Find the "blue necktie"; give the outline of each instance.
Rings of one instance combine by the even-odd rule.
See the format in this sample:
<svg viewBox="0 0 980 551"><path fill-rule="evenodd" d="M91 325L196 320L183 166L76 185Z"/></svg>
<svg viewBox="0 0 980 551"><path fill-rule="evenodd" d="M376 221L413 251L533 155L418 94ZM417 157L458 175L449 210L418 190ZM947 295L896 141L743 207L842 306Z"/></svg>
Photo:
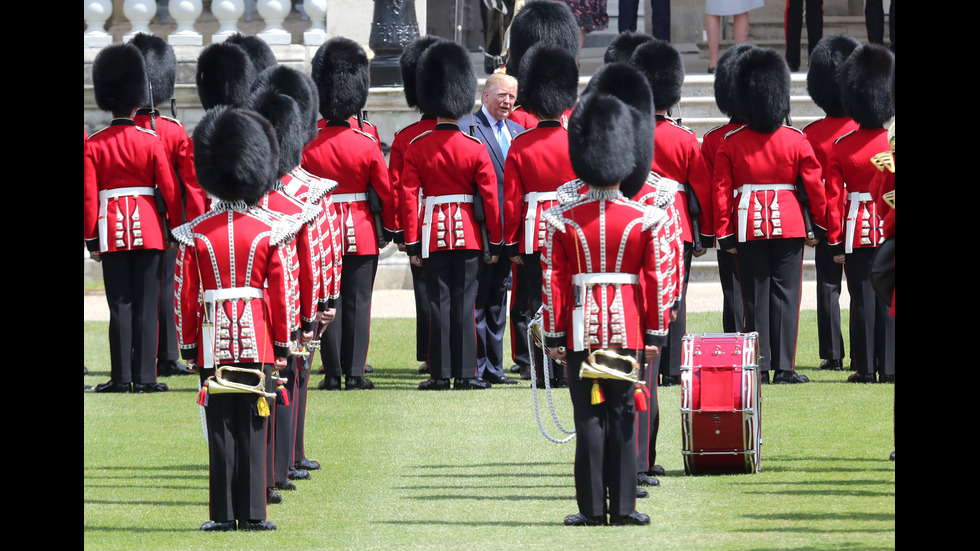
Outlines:
<svg viewBox="0 0 980 551"><path fill-rule="evenodd" d="M507 131L504 127L504 121L502 120L497 122L498 132L498 140L500 148L505 159L508 153L509 145L509 141L506 134Z"/></svg>

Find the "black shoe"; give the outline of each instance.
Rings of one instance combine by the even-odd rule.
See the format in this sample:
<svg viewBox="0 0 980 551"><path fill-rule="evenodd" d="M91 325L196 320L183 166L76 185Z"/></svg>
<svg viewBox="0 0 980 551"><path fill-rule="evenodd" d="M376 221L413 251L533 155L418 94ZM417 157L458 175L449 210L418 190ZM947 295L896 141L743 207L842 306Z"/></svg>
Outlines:
<svg viewBox="0 0 980 551"><path fill-rule="evenodd" d="M664 387L671 386L679 385L681 381L680 380L680 375L663 375L661 378L660 386Z"/></svg>
<svg viewBox="0 0 980 551"><path fill-rule="evenodd" d="M875 374L862 375L858 373L854 373L848 377L846 381L852 383L876 383Z"/></svg>
<svg viewBox="0 0 980 551"><path fill-rule="evenodd" d="M707 69L707 73L709 74L713 74L715 72L716 68L714 67L708 67Z"/></svg>
<svg viewBox="0 0 980 551"><path fill-rule="evenodd" d="M894 374L888 375L881 374L878 378L878 382L881 383L894 383L895 381L895 376Z"/></svg>
<svg viewBox="0 0 980 551"><path fill-rule="evenodd" d="M418 375L419 374L425 374L429 373L429 368L427 362L422 362L419 366L417 370Z"/></svg>
<svg viewBox="0 0 980 551"><path fill-rule="evenodd" d="M481 378L472 378L460 379L456 378L453 386L454 390L488 389L492 387L492 384Z"/></svg>
<svg viewBox="0 0 980 551"><path fill-rule="evenodd" d="M341 390L341 382L340 377L332 377L330 378L324 378L321 382L317 384L316 388L319 390Z"/></svg>
<svg viewBox="0 0 980 551"><path fill-rule="evenodd" d="M894 461L895 459L895 451L893 450L890 455L889 458L890 461Z"/></svg>
<svg viewBox="0 0 980 551"><path fill-rule="evenodd" d="M520 365L515 364L511 366L510 365L509 372L513 374L517 374L521 372L522 368Z"/></svg>
<svg viewBox="0 0 980 551"><path fill-rule="evenodd" d="M580 513L565 516L564 523L565 526L605 526L607 523L605 514L594 517L588 517Z"/></svg>
<svg viewBox="0 0 980 551"><path fill-rule="evenodd" d="M647 475L652 476L665 476L665 471L663 467L659 465L652 465L646 472Z"/></svg>
<svg viewBox="0 0 980 551"><path fill-rule="evenodd" d="M449 379L431 379L431 378L425 381L424 381L418 385L418 390L450 390L450 383Z"/></svg>
<svg viewBox="0 0 980 551"><path fill-rule="evenodd" d="M293 468L289 468L287 475L288 479L293 480L309 480L311 477L309 471L300 469Z"/></svg>
<svg viewBox="0 0 980 551"><path fill-rule="evenodd" d="M773 377L773 384L791 384L806 383L810 381L805 375L799 374L794 371L778 370Z"/></svg>
<svg viewBox="0 0 980 551"><path fill-rule="evenodd" d="M247 520L239 521L239 530L248 531L273 531L277 529L276 525L270 521L262 519L264 520Z"/></svg>
<svg viewBox="0 0 980 551"><path fill-rule="evenodd" d="M296 484L290 481L291 480L287 480L283 482L275 482L275 489L279 490L292 491L297 489Z"/></svg>
<svg viewBox="0 0 980 551"><path fill-rule="evenodd" d="M95 392L100 393L127 393L131 392L131 383L116 383L110 380L108 382L96 385Z"/></svg>
<svg viewBox="0 0 980 551"><path fill-rule="evenodd" d="M525 366L521 367L519 372L520 374L520 378L523 380L529 380L531 379L531 375L530 366Z"/></svg>
<svg viewBox="0 0 980 551"><path fill-rule="evenodd" d="M650 517L645 514L635 511L623 516L615 515L610 515L609 520L609 526L632 525L648 525L650 522Z"/></svg>
<svg viewBox="0 0 980 551"><path fill-rule="evenodd" d="M191 375L192 373L186 369L186 365L178 361L165 361L157 363L157 372L158 376L172 376Z"/></svg>
<svg viewBox="0 0 980 551"><path fill-rule="evenodd" d="M318 470L322 468L318 462L304 457L300 460L296 461L293 467L296 469L300 469L309 471L312 470Z"/></svg>
<svg viewBox="0 0 980 551"><path fill-rule="evenodd" d="M83 366L83 373L84 375L88 375L89 373L89 369L88 371L87 367Z"/></svg>
<svg viewBox="0 0 980 551"><path fill-rule="evenodd" d="M636 488L636 498L640 499L641 498L645 498L649 497L649 493L645 488L638 486Z"/></svg>
<svg viewBox="0 0 980 551"><path fill-rule="evenodd" d="M760 376L760 384L770 384L770 375L769 371L761 371Z"/></svg>
<svg viewBox="0 0 980 551"><path fill-rule="evenodd" d="M209 520L201 526L200 531L236 531L236 525L235 521L218 522L218 521Z"/></svg>
<svg viewBox="0 0 980 551"><path fill-rule="evenodd" d="M487 374L483 379L492 384L502 384L511 385L520 384L516 380L508 378L506 375L497 376L493 374Z"/></svg>
<svg viewBox="0 0 980 551"><path fill-rule="evenodd" d="M83 390L91 390L94 388L90 385L88 385L83 383Z"/></svg>
<svg viewBox="0 0 980 551"><path fill-rule="evenodd" d="M274 488L267 488L267 495L266 499L268 504L279 504L283 502L283 499L280 493Z"/></svg>
<svg viewBox="0 0 980 551"><path fill-rule="evenodd" d="M652 477L645 473L638 473L637 480L638 485L643 486L659 486L660 484L658 479Z"/></svg>
<svg viewBox="0 0 980 551"><path fill-rule="evenodd" d="M165 392L169 391L169 387L164 383L157 382L157 383L134 383L132 385L132 391L135 393L150 393Z"/></svg>
<svg viewBox="0 0 980 551"><path fill-rule="evenodd" d="M374 369L372 365L368 364L366 364L364 370L365 373L373 373L374 371Z"/></svg>
<svg viewBox="0 0 980 551"><path fill-rule="evenodd" d="M551 388L562 388L567 387L567 380L563 378L553 378L549 381Z"/></svg>
<svg viewBox="0 0 980 551"><path fill-rule="evenodd" d="M821 370L843 371L842 359L826 359L820 361L819 368Z"/></svg>
<svg viewBox="0 0 980 551"><path fill-rule="evenodd" d="M345 390L360 390L364 389L369 390L374 388L374 384L371 380L364 377L348 377L345 382Z"/></svg>

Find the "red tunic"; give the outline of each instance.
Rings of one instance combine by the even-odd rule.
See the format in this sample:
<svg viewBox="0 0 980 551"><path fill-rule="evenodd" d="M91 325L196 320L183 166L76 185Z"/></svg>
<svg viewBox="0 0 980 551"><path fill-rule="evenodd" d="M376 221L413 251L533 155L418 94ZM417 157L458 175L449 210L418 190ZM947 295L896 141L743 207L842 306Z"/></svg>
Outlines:
<svg viewBox="0 0 980 551"><path fill-rule="evenodd" d="M403 169L405 152L410 142L419 135L434 128L436 124L436 117L423 115L421 119L395 132L389 153L388 167L391 186L393 190L395 209L395 229L396 234L395 241L403 243L404 239L402 213L403 215L404 188L399 182L400 176Z"/></svg>
<svg viewBox="0 0 980 551"><path fill-rule="evenodd" d="M174 180L177 184L182 200L183 206L184 222L192 220L206 211L210 204L203 189L198 184L194 164L193 143L181 122L173 118L162 116L156 111L155 122L156 132L162 141L169 160L175 172ZM152 127L149 114L143 114L139 113L133 118L137 125L148 129Z"/></svg>
<svg viewBox="0 0 980 551"><path fill-rule="evenodd" d="M340 293L340 276L342 269L341 231L339 220L334 211L330 194L337 186L337 182L312 175L300 167L298 167L282 178L285 191L305 203L314 203L317 207L316 221L313 228L315 236L314 241L318 249L320 281L320 293L318 310L322 311L336 306L336 301Z"/></svg>
<svg viewBox="0 0 980 551"><path fill-rule="evenodd" d="M759 133L745 125L727 134L716 154L712 188L714 192L715 229L720 249L734 248L736 241L751 241L767 239L805 237L806 233L803 214L796 190L797 180L801 179L807 195L815 231L826 230L826 199L821 178L821 168L805 135L800 130L785 125L771 133ZM740 221L740 211L744 214Z"/></svg>
<svg viewBox="0 0 980 551"><path fill-rule="evenodd" d="M496 173L483 142L460 131L458 125L440 122L433 130L423 133L411 141L404 158L404 167L399 182L404 191L402 210L406 251L410 256L417 255L427 256L426 251L469 249L482 250L484 246L480 224L474 217L473 198L477 193L482 197L487 231L490 241L489 248L492 254L499 254L502 244L502 229L498 199ZM417 206L421 200L424 210L419 213ZM427 231L428 243L423 243L423 235ZM425 211L426 202L431 203L431 210Z"/></svg>
<svg viewBox="0 0 980 551"><path fill-rule="evenodd" d="M175 276L175 314L181 357L205 366L205 340L201 321L204 314L202 300L210 297L208 291L223 290L226 295L214 312L214 341L207 355L213 355L215 364L252 363L273 363L276 357L289 356L290 326L290 285L285 250L281 245L290 238L292 229L273 223L267 215L255 212L242 203L232 204L217 201L213 210L189 223L175 229L174 234L180 244Z"/></svg>
<svg viewBox="0 0 980 551"><path fill-rule="evenodd" d="M555 195L559 186L576 178L568 153L568 133L558 120L546 120L514 137L505 163L503 187L504 195L504 242L508 256L535 253L543 243L547 232L541 213L559 202ZM531 204L535 206L534 211L529 211Z"/></svg>
<svg viewBox="0 0 980 551"><path fill-rule="evenodd" d="M871 193L871 182L879 171L869 160L876 154L890 149L887 137L887 130L883 128L871 129L860 128L838 138L834 144L826 173L826 180L829 224L827 238L832 251L836 254L850 253L854 248L877 247L884 239L882 228L883 223Z"/></svg>
<svg viewBox="0 0 980 551"><path fill-rule="evenodd" d="M701 211L696 218L700 226L700 238L702 246L711 247L714 242L712 193L711 188L711 176L702 158L701 147L693 131L662 115L657 115L655 134L654 155L651 170L657 174L675 181L684 186L689 186L697 198ZM689 209L688 194L691 190L678 189L675 202L681 223L682 240L686 243L694 243L692 218Z"/></svg>
<svg viewBox="0 0 980 551"><path fill-rule="evenodd" d="M85 143L84 164L84 193L83 208L84 238L89 251L110 252L138 249L167 249L163 216L158 210L154 193L161 193L167 209L166 222L171 229L182 223L181 207L171 167L161 142L155 133L137 126L131 119L114 119L109 126L89 136Z"/></svg>

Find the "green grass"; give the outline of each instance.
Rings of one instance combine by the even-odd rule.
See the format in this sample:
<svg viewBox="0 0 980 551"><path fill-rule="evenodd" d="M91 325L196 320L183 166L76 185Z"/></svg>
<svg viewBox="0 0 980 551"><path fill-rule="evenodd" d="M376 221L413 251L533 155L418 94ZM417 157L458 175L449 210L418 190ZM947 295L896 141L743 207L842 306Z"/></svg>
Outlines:
<svg viewBox="0 0 980 551"><path fill-rule="evenodd" d="M324 466L294 492L283 492L284 504L268 506L268 518L279 526L278 532L206 534L197 530L208 518L207 449L202 433L195 377L165 378L172 392L153 395L98 395L87 391L84 397L84 548L101 550L346 549L650 549L663 550L798 549L873 550L895 548L895 470L887 455L894 449L893 422L894 385L843 384L848 372L819 372L813 311L803 311L797 368L813 381L804 385L771 385L762 387L762 473L747 475L685 477L680 450L680 387L659 388L662 418L657 461L668 471L649 498L638 500L638 510L652 516L649 527L574 528L561 526L564 515L576 512L572 474L574 441L560 445L545 440L535 423L530 386L498 386L485 392L417 392L413 319L375 319L370 357L377 389L365 392L310 392L306 439L307 455ZM107 323L85 322L85 383L92 385L108 380ZM719 331L721 313L689 314L690 333ZM567 395L556 391L555 402L563 426L573 426ZM542 394L538 395L545 427L558 436ZM311 387L323 377L314 374Z"/></svg>

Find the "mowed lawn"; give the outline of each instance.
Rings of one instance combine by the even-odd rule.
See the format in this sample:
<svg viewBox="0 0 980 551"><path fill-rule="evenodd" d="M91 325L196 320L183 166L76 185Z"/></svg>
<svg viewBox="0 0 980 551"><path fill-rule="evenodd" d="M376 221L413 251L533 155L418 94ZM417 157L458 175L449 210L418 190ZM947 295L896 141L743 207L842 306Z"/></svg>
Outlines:
<svg viewBox="0 0 980 551"><path fill-rule="evenodd" d="M355 549L429 549L487 550L564 549L683 550L893 549L895 545L895 462L887 460L894 447L894 384L845 384L849 372L818 371L814 311L802 311L796 369L810 377L810 384L762 386L762 472L753 475L685 476L681 452L680 386L658 388L661 416L657 460L668 472L636 508L652 517L649 527L564 527L561 519L576 511L572 473L575 440L565 444L551 443L538 428L530 382L482 391L419 392L414 388L424 377L416 374L414 319L374 319L370 357L376 390L326 392L313 389L323 375L312 375L306 431L307 456L324 466L292 492L283 492L284 503L268 506L268 518L279 527L274 533L202 533L198 529L208 518L208 458L197 398L197 377L163 377L171 392L147 395L84 394L83 547L94 550ZM106 322L84 322L85 382L93 386L110 378ZM689 333L720 332L720 312L688 314ZM574 429L567 392L553 391L555 414L565 428ZM543 389L537 391L542 424L552 436L565 436L555 425Z"/></svg>

